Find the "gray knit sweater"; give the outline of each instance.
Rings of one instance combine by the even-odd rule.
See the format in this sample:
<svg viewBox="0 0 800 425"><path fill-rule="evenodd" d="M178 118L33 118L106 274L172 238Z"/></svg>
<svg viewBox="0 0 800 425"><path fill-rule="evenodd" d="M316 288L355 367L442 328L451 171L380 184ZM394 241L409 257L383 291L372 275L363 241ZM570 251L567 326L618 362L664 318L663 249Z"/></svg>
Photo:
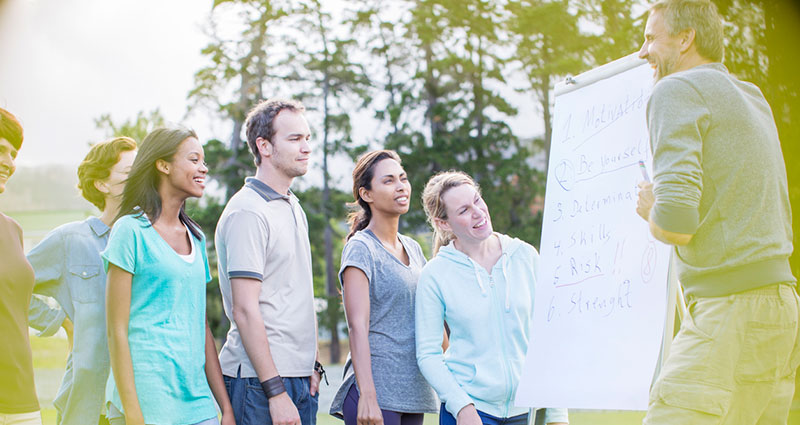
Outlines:
<svg viewBox="0 0 800 425"><path fill-rule="evenodd" d="M699 296L721 296L780 282L797 282L791 273L788 258L792 251L791 212L788 195L786 172L777 131L770 107L757 86L737 80L721 63L711 63L667 76L656 84L647 108L648 124L654 160L654 191L656 200L651 217L656 224L668 231L694 235L689 245L677 247L679 278L687 294Z"/></svg>

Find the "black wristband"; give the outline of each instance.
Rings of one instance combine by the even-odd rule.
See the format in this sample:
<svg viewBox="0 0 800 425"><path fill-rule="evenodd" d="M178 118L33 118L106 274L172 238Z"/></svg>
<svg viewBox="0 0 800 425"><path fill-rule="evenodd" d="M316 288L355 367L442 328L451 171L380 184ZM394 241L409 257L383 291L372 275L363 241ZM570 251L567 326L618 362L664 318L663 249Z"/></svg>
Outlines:
<svg viewBox="0 0 800 425"><path fill-rule="evenodd" d="M320 375L320 378L324 378L326 385L329 385L327 375L322 365L319 361L315 361L314 370L315 371Z"/></svg>
<svg viewBox="0 0 800 425"><path fill-rule="evenodd" d="M280 376L276 376L266 380L261 383L262 388L268 399L286 392L285 387Z"/></svg>

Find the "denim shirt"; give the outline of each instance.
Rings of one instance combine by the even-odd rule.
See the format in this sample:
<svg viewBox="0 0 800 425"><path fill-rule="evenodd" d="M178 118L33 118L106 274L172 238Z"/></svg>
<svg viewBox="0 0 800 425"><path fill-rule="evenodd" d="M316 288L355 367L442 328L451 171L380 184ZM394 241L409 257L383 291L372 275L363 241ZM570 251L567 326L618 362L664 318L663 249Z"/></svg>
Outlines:
<svg viewBox="0 0 800 425"><path fill-rule="evenodd" d="M28 253L27 257L35 271L35 294L55 298L60 308L51 307L34 295L29 314L30 326L41 331L40 336L52 335L61 325L66 315L74 324L74 337L73 348L68 358L64 376L54 404L58 412L58 425L96 424L102 412L105 398L105 386L109 373L109 357L105 321L105 298L106 276L100 254L106 247L110 229L99 218L91 217L83 221L65 224L52 231Z"/></svg>

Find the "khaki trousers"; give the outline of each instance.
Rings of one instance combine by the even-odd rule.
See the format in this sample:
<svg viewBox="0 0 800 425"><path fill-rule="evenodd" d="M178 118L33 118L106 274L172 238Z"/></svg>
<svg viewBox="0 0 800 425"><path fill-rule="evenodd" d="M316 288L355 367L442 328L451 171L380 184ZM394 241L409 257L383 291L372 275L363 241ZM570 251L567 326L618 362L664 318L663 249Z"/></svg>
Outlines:
<svg viewBox="0 0 800 425"><path fill-rule="evenodd" d="M688 298L688 311L674 340L659 377L651 390L649 408L644 423L649 425L672 424L690 425L723 424L760 425L786 424L794 391L795 375L800 359L799 299L794 287L784 284L775 284L723 297Z"/></svg>

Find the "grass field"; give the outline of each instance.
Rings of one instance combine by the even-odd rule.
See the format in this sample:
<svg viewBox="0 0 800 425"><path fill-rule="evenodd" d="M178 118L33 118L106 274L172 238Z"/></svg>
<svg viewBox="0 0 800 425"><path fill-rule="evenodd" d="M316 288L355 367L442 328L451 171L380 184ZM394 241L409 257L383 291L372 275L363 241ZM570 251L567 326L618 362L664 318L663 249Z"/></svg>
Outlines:
<svg viewBox="0 0 800 425"><path fill-rule="evenodd" d="M60 210L58 211L37 211L15 212L2 212L17 221L23 229L24 246L26 253L37 243L49 232L55 228L61 225L69 222L83 220L91 214L88 210Z"/></svg>
<svg viewBox="0 0 800 425"><path fill-rule="evenodd" d="M34 232L47 231L51 230L59 225L72 221L81 220L87 217L90 212L82 210L63 210L61 211L37 211L15 212L9 212L5 214L15 219L22 227L25 232Z"/></svg>
<svg viewBox="0 0 800 425"><path fill-rule="evenodd" d="M43 424L56 425L56 411L52 404L53 399L57 392L64 371L68 350L66 338L55 337L41 338L31 336L30 340L33 354L34 377L38 396L43 418Z"/></svg>
<svg viewBox="0 0 800 425"><path fill-rule="evenodd" d="M52 404L52 400L56 393L65 366L67 353L67 344L66 339L57 337L47 338L40 338L32 336L31 341L37 389L42 410L43 420L43 425L56 425L56 412ZM645 412L603 411L578 411L572 410L570 414L570 424L575 425L640 425ZM343 425L343 422L321 411L318 416L318 425ZM792 410L788 424L800 425L800 410ZM436 415L426 415L424 425L436 425L438 420ZM323 391L335 391L335 387L323 388Z"/></svg>
<svg viewBox="0 0 800 425"><path fill-rule="evenodd" d="M56 425L56 411L52 404L53 398L57 392L66 362L68 352L66 339L57 337L45 338L31 336L31 342L37 390L42 411L43 419L43 425ZM640 424L643 416L643 412L570 412L571 425L629 425ZM318 425L343 425L343 422L321 411L318 416ZM426 415L425 425L435 425L439 422L437 415ZM333 391L337 390L333 386L322 389L324 391Z"/></svg>

